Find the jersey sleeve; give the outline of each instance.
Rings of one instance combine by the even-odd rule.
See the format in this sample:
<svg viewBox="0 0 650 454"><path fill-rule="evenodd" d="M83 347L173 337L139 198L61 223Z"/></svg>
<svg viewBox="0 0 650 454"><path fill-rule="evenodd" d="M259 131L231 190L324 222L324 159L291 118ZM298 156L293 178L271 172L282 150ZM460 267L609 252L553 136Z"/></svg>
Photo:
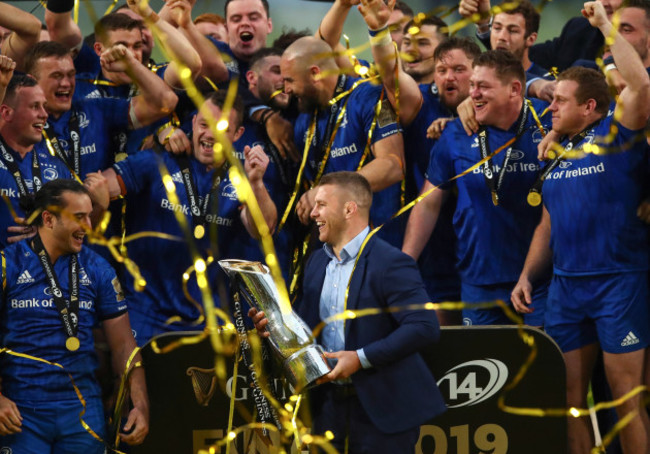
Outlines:
<svg viewBox="0 0 650 454"><path fill-rule="evenodd" d="M387 97L384 94L378 114L376 110L382 91L380 87L371 86L370 83L365 83L357 88L360 92L360 96L357 100L361 99L363 102L352 105L353 99L348 105L347 109L362 109L361 114L361 122L364 131L369 131L376 117L376 123L371 140L372 144L383 139L403 131L397 121L397 117Z"/></svg>
<svg viewBox="0 0 650 454"><path fill-rule="evenodd" d="M105 125L111 130L120 129L128 129L129 125L129 120L130 100L114 98L97 98L95 99L89 99L88 102L92 102L96 107Z"/></svg>
<svg viewBox="0 0 650 454"><path fill-rule="evenodd" d="M120 283L114 270L103 258L95 255L95 265L92 267L95 274L94 281L97 287L96 290L96 307L98 319L103 320L114 318L124 314L127 310L127 306L125 296Z"/></svg>
<svg viewBox="0 0 650 454"><path fill-rule="evenodd" d="M451 185L448 181L455 175L453 162L451 154L453 134L449 130L445 130L440 138L432 148L430 154L429 164L427 171L426 178L435 186L442 185L442 189L448 189Z"/></svg>
<svg viewBox="0 0 650 454"><path fill-rule="evenodd" d="M159 156L152 150L144 150L129 156L123 160L114 164L113 168L117 174L121 177L126 189L127 193L139 193L159 175L158 166L160 162Z"/></svg>

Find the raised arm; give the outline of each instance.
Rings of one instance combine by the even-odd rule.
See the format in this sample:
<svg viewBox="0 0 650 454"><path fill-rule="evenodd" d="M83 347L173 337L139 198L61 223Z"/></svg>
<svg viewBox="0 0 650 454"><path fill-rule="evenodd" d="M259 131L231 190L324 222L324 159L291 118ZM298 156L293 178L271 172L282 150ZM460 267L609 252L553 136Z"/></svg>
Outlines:
<svg viewBox="0 0 650 454"><path fill-rule="evenodd" d="M277 209L264 184L263 177L269 163L269 158L260 146L251 147L246 146L244 151L245 159L245 169L255 197L256 198L270 232L273 232L277 222ZM251 215L248 207L246 204L241 214L243 224L250 235L255 238L260 238L259 232Z"/></svg>
<svg viewBox="0 0 650 454"><path fill-rule="evenodd" d="M178 25L178 29L184 36L199 56L201 63L201 71L194 75L198 76L197 82L200 86L209 85L203 80L203 76L215 82L224 78L224 65L219 52L216 51L213 43L201 33L197 26L191 21L191 12L190 3L186 0L179 2L185 6L176 8L176 2L169 2L164 5L161 11L161 18L164 18L173 25ZM227 70L225 70L225 77L228 77Z"/></svg>
<svg viewBox="0 0 650 454"><path fill-rule="evenodd" d="M362 167L359 171L369 182L373 192L377 192L401 181L404 176L404 149L403 138L401 134L394 134L374 143L371 148L374 159Z"/></svg>
<svg viewBox="0 0 650 454"><path fill-rule="evenodd" d="M165 82L139 62L131 52L124 45L115 45L102 53L100 60L102 67L111 72L125 72L138 87L140 94L131 99L130 124L134 129L151 124L155 121L164 117L172 112L178 101L178 97Z"/></svg>
<svg viewBox="0 0 650 454"><path fill-rule="evenodd" d="M155 20L156 14L146 2L138 2L134 0L128 0L129 8L144 18L152 18L147 23L155 36L163 36L163 50L179 61L172 60L165 71L164 80L171 87L180 89L184 88L180 79L180 64L190 69L193 79L197 77L201 70L201 58L186 36L172 24L165 20ZM170 10L170 14L181 28L191 22L191 6L187 0L172 0L164 5Z"/></svg>
<svg viewBox="0 0 650 454"><path fill-rule="evenodd" d="M628 129L640 129L644 127L650 115L650 79L639 55L629 42L620 35L609 20L601 2L586 2L582 11L583 16L587 18L593 27L598 28L606 39L612 38L610 50L617 64L617 68L627 85L620 94L617 104L617 110L621 109L620 123Z"/></svg>
<svg viewBox="0 0 650 454"><path fill-rule="evenodd" d="M325 41L336 52L341 52L346 49L341 45L340 40L343 33L343 27L346 19L352 6L359 4L360 0L335 0L331 7L323 18L315 35L316 37ZM351 67L350 60L344 56L340 56L336 58L337 65L342 68Z"/></svg>
<svg viewBox="0 0 650 454"><path fill-rule="evenodd" d="M362 0L359 9L369 29L372 54L379 71L389 100L394 109L398 110L398 101L396 97L397 82L399 82L399 111L401 124L408 125L412 122L422 107L422 95L416 81L410 76L404 72L394 43L391 39L387 24L396 0L389 0L387 5L383 0Z"/></svg>
<svg viewBox="0 0 650 454"><path fill-rule="evenodd" d="M16 7L8 4L4 2L0 2L0 26L8 29L12 31L8 38L3 41L0 50L0 54L7 56L13 60L19 70L23 68L23 61L24 57L30 48L34 46L39 40L41 28L41 23L35 16Z"/></svg>
<svg viewBox="0 0 650 454"><path fill-rule="evenodd" d="M48 0L45 12L45 20L51 40L58 42L70 49L77 47L82 41L82 36L80 28L74 21L71 14L74 4L74 0Z"/></svg>
<svg viewBox="0 0 650 454"><path fill-rule="evenodd" d="M16 65L14 61L10 58L4 55L0 55L0 105L3 102L7 87L14 73Z"/></svg>

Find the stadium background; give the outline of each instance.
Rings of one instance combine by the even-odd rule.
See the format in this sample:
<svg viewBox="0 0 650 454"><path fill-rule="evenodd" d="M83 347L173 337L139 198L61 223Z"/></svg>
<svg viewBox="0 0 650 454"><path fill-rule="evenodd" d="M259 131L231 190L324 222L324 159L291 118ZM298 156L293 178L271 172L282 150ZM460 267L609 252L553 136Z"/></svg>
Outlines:
<svg viewBox="0 0 650 454"><path fill-rule="evenodd" d="M331 5L332 1L286 0L269 0L271 15L273 22L273 30L268 41L269 45L284 29L293 28L300 30L306 28L315 33L322 18ZM559 0L547 2L543 0L544 5L538 42L557 36L567 19L580 14L581 7L584 2L573 0ZM79 22L84 36L91 33L93 28L89 9L93 9L97 15L102 15L113 2L105 0L80 0ZM366 26L359 13L353 10L346 23L345 32L350 38L351 46L359 46L367 42ZM206 12L212 12L223 15L224 0L197 0L193 13L193 17ZM457 1L407 0L407 2L414 10L427 12L442 5L449 6L458 5ZM38 1L9 1L13 4L43 20L44 8ZM448 24L458 21L461 17L456 12L445 19ZM151 0L150 4L156 11L163 5L163 0ZM474 27L470 25L462 30L459 34L468 35L474 34ZM370 52L366 49L358 55L366 59L371 59ZM166 60L154 51L154 58L159 61ZM535 5L539 5L541 0L532 0ZM119 0L120 5L125 0ZM493 0L493 5L499 4Z"/></svg>

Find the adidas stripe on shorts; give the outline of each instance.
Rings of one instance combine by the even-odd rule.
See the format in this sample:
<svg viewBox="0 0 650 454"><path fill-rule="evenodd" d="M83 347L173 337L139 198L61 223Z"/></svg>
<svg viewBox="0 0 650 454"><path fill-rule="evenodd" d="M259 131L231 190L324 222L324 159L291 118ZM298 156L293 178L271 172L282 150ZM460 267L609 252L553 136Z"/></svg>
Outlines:
<svg viewBox="0 0 650 454"><path fill-rule="evenodd" d="M549 289L545 320L545 330L558 344L564 353L599 341L603 351L610 353L623 353L635 351L650 346L650 314L648 308L648 276L646 271L590 276L562 276L554 275Z"/></svg>

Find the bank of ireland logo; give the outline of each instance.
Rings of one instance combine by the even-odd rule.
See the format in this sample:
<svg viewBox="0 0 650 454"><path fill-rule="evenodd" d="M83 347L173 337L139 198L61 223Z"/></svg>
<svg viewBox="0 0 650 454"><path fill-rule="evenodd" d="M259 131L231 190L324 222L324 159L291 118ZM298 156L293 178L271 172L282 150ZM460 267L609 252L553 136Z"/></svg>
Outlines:
<svg viewBox="0 0 650 454"><path fill-rule="evenodd" d="M559 163L559 167L562 169L566 169L572 166L572 162L568 161L562 161Z"/></svg>
<svg viewBox="0 0 650 454"><path fill-rule="evenodd" d="M493 175L491 169L489 167L485 167L484 172L486 178L491 179Z"/></svg>
<svg viewBox="0 0 650 454"><path fill-rule="evenodd" d="M447 394L447 408L458 408L476 405L489 399L502 389L508 378L508 367L502 362L495 359L486 358L486 359L469 361L456 366L449 370L437 383L442 391Z"/></svg>
<svg viewBox="0 0 650 454"><path fill-rule="evenodd" d="M0 449L0 454L13 454L13 452L11 448L9 447L3 447L1 448Z"/></svg>

